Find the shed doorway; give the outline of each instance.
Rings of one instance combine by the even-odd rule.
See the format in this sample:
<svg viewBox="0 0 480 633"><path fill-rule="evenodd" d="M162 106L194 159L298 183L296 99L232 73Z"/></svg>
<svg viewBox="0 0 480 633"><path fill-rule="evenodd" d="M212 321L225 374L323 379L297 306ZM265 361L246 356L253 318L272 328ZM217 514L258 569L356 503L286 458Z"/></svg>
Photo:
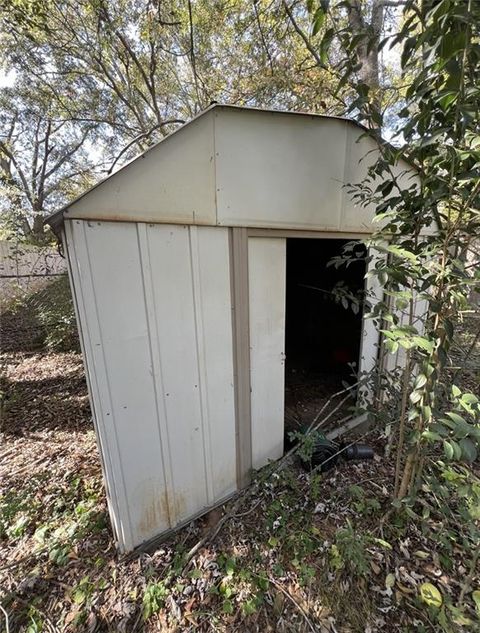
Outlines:
<svg viewBox="0 0 480 633"><path fill-rule="evenodd" d="M346 383L354 384L359 362L362 333L363 301L366 267L366 249L363 244L349 240L333 239L287 238L286 251L285 372L285 432L297 431L309 425L324 403ZM345 247L355 259L349 266L341 265L337 267L328 263L344 252ZM348 407L354 403L354 399L331 418L331 424L346 415Z"/></svg>

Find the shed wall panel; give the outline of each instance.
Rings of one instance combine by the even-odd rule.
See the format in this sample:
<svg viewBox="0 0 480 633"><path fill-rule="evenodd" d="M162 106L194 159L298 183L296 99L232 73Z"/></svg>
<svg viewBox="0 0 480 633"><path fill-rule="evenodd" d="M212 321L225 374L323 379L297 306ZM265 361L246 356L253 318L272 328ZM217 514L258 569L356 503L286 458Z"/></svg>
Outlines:
<svg viewBox="0 0 480 633"><path fill-rule="evenodd" d="M286 276L286 240L282 238L259 238L253 237L248 239L249 297L251 394L252 454L252 464L254 468L259 468L267 464L269 460L278 459L283 453L284 415L284 367Z"/></svg>
<svg viewBox="0 0 480 633"><path fill-rule="evenodd" d="M372 249L369 249L368 255L372 257L367 266L367 271L365 281L365 285L366 299L369 305L364 307L362 323L362 332L359 363L359 377L363 378L365 374L372 372L375 368L378 361L380 337L378 325L378 321L371 318L366 318L366 316L383 298L383 289L378 278L373 272L378 260L384 256L377 253ZM374 395L370 387L365 386L360 389L360 396L363 401L368 401Z"/></svg>
<svg viewBox="0 0 480 633"><path fill-rule="evenodd" d="M204 429L202 423L194 307L193 288L188 227L159 225L150 226L147 233L150 263L152 274L156 324L156 342L158 346L162 377L161 394L168 435L168 444L173 473L172 490L168 492L175 500L175 515L178 521L186 518L197 510L208 505L207 485L203 447L203 437Z"/></svg>
<svg viewBox="0 0 480 633"><path fill-rule="evenodd" d="M215 225L215 191L213 115L208 113L172 135L150 150L130 163L71 204L64 215L68 218L138 221L150 221Z"/></svg>
<svg viewBox="0 0 480 633"><path fill-rule="evenodd" d="M340 227L342 231L347 232L353 231L364 233L373 233L383 224L380 222L374 224L373 219L375 215L375 205L362 206L355 198L351 185L355 186L364 183L368 175L368 170L380 158L380 151L377 142L360 129L352 125L345 125L346 135L345 168L343 180L344 186L342 190L342 206ZM399 186L403 189L407 189L413 186L419 186L419 178L417 172L405 161L399 160L397 164L391 168L391 172L398 180ZM382 181L378 176L373 185L370 181L370 186L374 188Z"/></svg>
<svg viewBox="0 0 480 633"><path fill-rule="evenodd" d="M94 296L92 280L89 270L89 260L86 246L83 222L66 221L64 227L65 231L64 235L70 276L73 283L73 295L79 327L80 339L86 365L86 373L98 445L101 453L106 487L106 495L114 533L117 542L122 549L132 540L123 477L117 443L111 440L116 436L113 418L103 416L104 406L109 407L109 395L107 387L107 375L103 355L93 341L100 338L98 322L94 308Z"/></svg>
<svg viewBox="0 0 480 633"><path fill-rule="evenodd" d="M205 454L209 456L211 468L211 483L213 499L217 501L234 492L236 476L236 445L231 439L235 437L233 356L232 310L230 278L230 261L228 229L200 227L190 227L190 235L195 294L195 310L197 325L198 359L200 375L205 378L201 382L202 411L206 426L206 439L208 443Z"/></svg>
<svg viewBox="0 0 480 633"><path fill-rule="evenodd" d="M91 223L75 220L67 224L72 232L69 248L76 286L81 289L79 319L86 339L85 352L107 482L111 482L111 510L121 549L128 550L182 522L226 497L236 489L235 438L230 280L227 229L110 222Z"/></svg>
<svg viewBox="0 0 480 633"><path fill-rule="evenodd" d="M83 239L84 251L77 251L81 273L90 277L92 294L86 301L86 329L89 333L94 353L92 372L98 373L99 391L95 409L101 411L102 419L98 422L107 429L110 452L116 452L125 496L120 511L120 524L129 524L129 533L125 538L126 550L170 527L164 510L165 483L161 467L162 459L160 448L150 351L141 266L136 224L130 223L81 223L73 225L79 229L74 233L75 244ZM119 480L117 472L114 479Z"/></svg>
<svg viewBox="0 0 480 633"><path fill-rule="evenodd" d="M342 189L342 205L340 226L343 231L356 231L366 233L372 233L372 221L375 211L372 205L365 207L355 200L350 189L349 185L355 185L363 182L367 175L369 167L374 164L379 155L378 147L373 139L363 134L361 129L351 125L345 125L346 135L345 171L341 182L345 185Z"/></svg>
<svg viewBox="0 0 480 633"><path fill-rule="evenodd" d="M256 112L239 112L226 109L215 113L215 128L217 207L218 224L236 226L333 230L338 230L340 226L345 158L346 126L344 122L331 119L327 120L304 116L298 117L276 113Z"/></svg>

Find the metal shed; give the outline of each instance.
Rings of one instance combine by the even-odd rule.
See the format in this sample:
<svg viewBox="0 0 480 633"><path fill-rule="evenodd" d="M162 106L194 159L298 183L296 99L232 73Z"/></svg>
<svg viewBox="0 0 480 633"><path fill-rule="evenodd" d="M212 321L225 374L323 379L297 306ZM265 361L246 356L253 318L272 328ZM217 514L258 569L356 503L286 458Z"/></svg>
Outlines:
<svg viewBox="0 0 480 633"><path fill-rule="evenodd" d="M333 240L361 238L371 232L372 210L354 206L343 184L361 181L374 157L375 144L355 122L336 118L214 105L50 218L49 222L62 239L68 261L112 523L119 549L125 552L184 523L228 498L248 481L251 470L283 455L284 421L286 266L287 241L291 238ZM376 362L378 334L369 320L362 327L359 364L366 371Z"/></svg>

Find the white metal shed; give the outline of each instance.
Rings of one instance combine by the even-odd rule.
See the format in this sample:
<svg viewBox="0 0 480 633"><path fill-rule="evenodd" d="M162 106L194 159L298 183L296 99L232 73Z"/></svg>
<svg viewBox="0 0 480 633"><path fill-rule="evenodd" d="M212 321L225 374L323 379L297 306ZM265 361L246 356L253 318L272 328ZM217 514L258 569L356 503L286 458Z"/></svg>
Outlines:
<svg viewBox="0 0 480 633"><path fill-rule="evenodd" d="M371 233L372 210L354 206L343 184L361 180L374 156L375 145L355 122L336 118L214 105L50 218L50 224L62 237L72 283L93 412L104 472L110 513L119 549L125 552L190 520L228 497L247 482L251 470L281 456L283 450L284 398L286 243L290 237L341 239L360 238ZM378 336L370 321L364 324L360 368L369 369L376 361Z"/></svg>

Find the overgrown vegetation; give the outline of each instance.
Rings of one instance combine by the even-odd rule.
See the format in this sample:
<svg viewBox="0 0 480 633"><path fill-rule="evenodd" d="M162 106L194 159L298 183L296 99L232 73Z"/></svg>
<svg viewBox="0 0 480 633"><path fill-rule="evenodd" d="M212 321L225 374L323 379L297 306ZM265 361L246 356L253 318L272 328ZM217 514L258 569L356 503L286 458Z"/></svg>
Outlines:
<svg viewBox="0 0 480 633"><path fill-rule="evenodd" d="M351 185L352 196L365 205L375 205L378 229L368 244L376 265L371 274L379 279L385 299L374 302L371 315L383 332L385 348L393 355L402 350L399 364L401 385L397 402L388 403L396 410L394 437L396 455L392 511L403 520L415 520L422 530L432 529L429 519L433 513L442 528L429 534L433 540L441 539L443 549L460 548L468 571L456 603L443 604L441 592L430 582L421 594L436 625L449 630L461 625L472 626L465 600L470 591L474 602L478 599L474 584L479 554L478 479L474 469L480 443L480 402L478 394L463 388L461 380L462 366L452 375L450 351L462 319L479 309L471 300L473 290L479 291L480 272L468 257L478 237L480 224L480 41L479 37L480 9L478 3L443 0L439 2L406 2L403 24L398 33L379 42L379 48L401 45L401 68L406 87L395 133L399 149L380 140L380 154L363 182ZM383 115L369 85L360 78L355 83L358 96L350 105L350 110L362 112L372 136L379 141L378 130L383 124ZM351 58L345 62L343 82L358 73L358 58L354 43L350 43ZM337 30L337 38L348 38L352 34L346 26ZM363 35L366 47L371 45L372 35L366 29ZM412 167L401 162L406 156Z"/></svg>
<svg viewBox="0 0 480 633"><path fill-rule="evenodd" d="M3 352L12 351L32 351L41 350L45 348L54 351L64 351L77 350L79 346L78 335L71 291L67 274L47 283L45 287L32 293L28 291L21 292L4 307L0 316L2 335L2 348Z"/></svg>

